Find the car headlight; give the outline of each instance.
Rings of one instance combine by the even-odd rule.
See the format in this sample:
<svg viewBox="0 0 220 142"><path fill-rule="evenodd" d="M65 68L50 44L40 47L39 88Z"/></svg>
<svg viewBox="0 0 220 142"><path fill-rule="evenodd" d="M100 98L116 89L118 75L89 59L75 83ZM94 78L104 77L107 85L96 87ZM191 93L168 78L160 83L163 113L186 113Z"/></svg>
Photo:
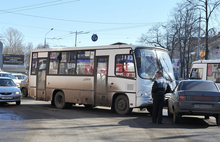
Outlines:
<svg viewBox="0 0 220 142"><path fill-rule="evenodd" d="M18 91L14 92L14 94L19 95L20 93L21 92Z"/></svg>

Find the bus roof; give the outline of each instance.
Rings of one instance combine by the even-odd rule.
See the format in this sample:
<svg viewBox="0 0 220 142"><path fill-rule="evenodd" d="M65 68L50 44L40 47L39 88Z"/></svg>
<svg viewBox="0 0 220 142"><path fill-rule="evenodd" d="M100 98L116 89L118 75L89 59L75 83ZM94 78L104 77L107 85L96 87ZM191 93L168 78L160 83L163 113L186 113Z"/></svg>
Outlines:
<svg viewBox="0 0 220 142"><path fill-rule="evenodd" d="M220 63L220 60L197 60L199 61L194 61L193 64L201 64L214 63Z"/></svg>
<svg viewBox="0 0 220 142"><path fill-rule="evenodd" d="M135 50L137 48L147 48L156 49L163 50L167 52L168 50L164 48L160 47L153 47L141 45L135 45L123 43L118 42L120 43L115 43L110 45L100 46L95 46L79 47L75 47L59 48L53 48L39 49L35 49L31 51L34 52L38 52L53 51L62 51L67 50L65 51L72 50L87 50L102 49L113 49L128 48L132 48L130 49Z"/></svg>

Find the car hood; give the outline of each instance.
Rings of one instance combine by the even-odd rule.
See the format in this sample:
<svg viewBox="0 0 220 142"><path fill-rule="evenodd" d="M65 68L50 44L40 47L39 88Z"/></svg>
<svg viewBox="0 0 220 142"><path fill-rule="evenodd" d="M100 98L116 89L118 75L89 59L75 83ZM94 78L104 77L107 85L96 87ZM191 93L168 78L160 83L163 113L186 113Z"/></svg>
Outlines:
<svg viewBox="0 0 220 142"><path fill-rule="evenodd" d="M2 92L6 93L7 92L14 92L19 91L20 93L20 89L16 87L8 87L0 86L0 94Z"/></svg>

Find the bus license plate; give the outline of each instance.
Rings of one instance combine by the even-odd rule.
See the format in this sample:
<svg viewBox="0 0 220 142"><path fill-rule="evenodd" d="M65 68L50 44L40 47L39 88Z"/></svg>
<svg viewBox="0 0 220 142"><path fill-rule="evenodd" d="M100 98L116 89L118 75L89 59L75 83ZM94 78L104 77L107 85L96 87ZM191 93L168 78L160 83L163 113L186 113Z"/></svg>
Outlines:
<svg viewBox="0 0 220 142"><path fill-rule="evenodd" d="M13 99L13 97L6 96L3 96L0 98L6 100Z"/></svg>
<svg viewBox="0 0 220 142"><path fill-rule="evenodd" d="M194 108L197 108L208 109L212 108L212 105L198 104L194 104Z"/></svg>

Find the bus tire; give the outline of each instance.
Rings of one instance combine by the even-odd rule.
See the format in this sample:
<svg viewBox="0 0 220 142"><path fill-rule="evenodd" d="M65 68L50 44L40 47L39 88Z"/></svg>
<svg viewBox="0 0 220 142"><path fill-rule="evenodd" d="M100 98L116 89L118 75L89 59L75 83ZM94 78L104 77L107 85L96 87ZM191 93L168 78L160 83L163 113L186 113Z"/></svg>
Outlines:
<svg viewBox="0 0 220 142"><path fill-rule="evenodd" d="M54 102L56 107L60 109L69 108L71 107L71 104L70 103L66 103L65 101L65 97L63 93L63 92L60 91L56 93L55 96Z"/></svg>
<svg viewBox="0 0 220 142"><path fill-rule="evenodd" d="M94 108L93 107L93 105L85 104L84 103L85 108L90 109Z"/></svg>
<svg viewBox="0 0 220 142"><path fill-rule="evenodd" d="M119 95L116 99L114 105L115 110L118 114L123 115L125 115L131 113L133 109L129 107L129 103L128 98L124 95Z"/></svg>
<svg viewBox="0 0 220 142"><path fill-rule="evenodd" d="M22 91L23 97L27 97L28 93L27 94L27 89L26 88L22 88L21 93Z"/></svg>

